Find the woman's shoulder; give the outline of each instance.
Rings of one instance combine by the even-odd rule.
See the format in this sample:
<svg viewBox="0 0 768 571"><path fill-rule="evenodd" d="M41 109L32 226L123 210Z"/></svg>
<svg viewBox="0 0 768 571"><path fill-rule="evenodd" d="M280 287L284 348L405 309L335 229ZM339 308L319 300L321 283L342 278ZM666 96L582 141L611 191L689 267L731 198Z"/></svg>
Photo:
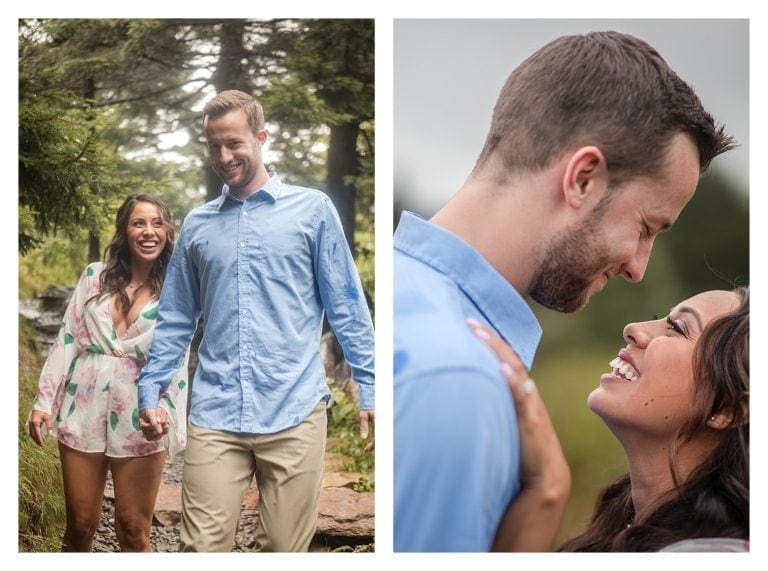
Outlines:
<svg viewBox="0 0 768 571"><path fill-rule="evenodd" d="M661 549L661 552L749 552L749 542L747 539L725 538L713 537L715 538L698 538L682 540L671 544Z"/></svg>
<svg viewBox="0 0 768 571"><path fill-rule="evenodd" d="M96 261L88 264L83 272L86 276L90 277L101 273L105 266L104 262L100 261Z"/></svg>
<svg viewBox="0 0 768 571"><path fill-rule="evenodd" d="M95 291L100 289L100 276L105 266L104 262L98 261L96 262L92 262L87 265L82 272L80 278L80 287L87 286L88 291Z"/></svg>

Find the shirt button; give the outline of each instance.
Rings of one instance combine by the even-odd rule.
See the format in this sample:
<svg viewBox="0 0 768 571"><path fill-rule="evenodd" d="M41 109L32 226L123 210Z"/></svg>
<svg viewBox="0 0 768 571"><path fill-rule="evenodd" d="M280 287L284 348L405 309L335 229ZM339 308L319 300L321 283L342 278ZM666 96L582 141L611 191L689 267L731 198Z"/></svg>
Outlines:
<svg viewBox="0 0 768 571"><path fill-rule="evenodd" d="M246 310L241 310L240 313L242 315L246 315Z"/></svg>
<svg viewBox="0 0 768 571"><path fill-rule="evenodd" d="M244 216L248 216L248 212L246 211L242 211L242 215Z"/></svg>
<svg viewBox="0 0 768 571"><path fill-rule="evenodd" d="M245 242L243 241L242 240L239 244L240 247L243 248L245 247Z"/></svg>

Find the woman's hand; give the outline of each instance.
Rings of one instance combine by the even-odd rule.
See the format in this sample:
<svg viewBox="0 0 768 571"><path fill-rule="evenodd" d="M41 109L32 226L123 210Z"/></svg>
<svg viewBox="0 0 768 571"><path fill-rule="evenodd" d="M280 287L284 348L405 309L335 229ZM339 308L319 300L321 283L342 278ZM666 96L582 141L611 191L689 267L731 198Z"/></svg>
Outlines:
<svg viewBox="0 0 768 571"><path fill-rule="evenodd" d="M158 407L153 409L143 409L140 414L139 422L144 438L149 441L156 441L169 432L170 422L166 411L163 407Z"/></svg>
<svg viewBox="0 0 768 571"><path fill-rule="evenodd" d="M29 434L38 445L43 446L46 438L51 429L51 416L49 413L37 410L33 410L28 421Z"/></svg>
<svg viewBox="0 0 768 571"><path fill-rule="evenodd" d="M521 450L521 491L510 505L499 527L493 549L505 551L547 551L552 549L565 505L569 496L571 480L570 470L545 405L533 381L512 347L475 320L469 320L469 324L475 334L493 350L502 362L500 368L510 388L517 413Z"/></svg>

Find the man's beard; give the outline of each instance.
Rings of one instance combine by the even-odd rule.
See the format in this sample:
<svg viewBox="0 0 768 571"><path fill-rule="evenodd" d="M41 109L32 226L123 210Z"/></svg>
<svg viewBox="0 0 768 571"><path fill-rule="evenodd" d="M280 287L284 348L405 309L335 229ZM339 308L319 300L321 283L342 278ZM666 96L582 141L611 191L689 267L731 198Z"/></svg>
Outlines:
<svg viewBox="0 0 768 571"><path fill-rule="evenodd" d="M599 214L583 222L576 228L560 235L549 247L544 259L533 278L530 294L533 299L545 307L561 312L568 313L574 312L586 306L589 300L589 290L595 281L609 265L606 240L598 230L603 217Z"/></svg>

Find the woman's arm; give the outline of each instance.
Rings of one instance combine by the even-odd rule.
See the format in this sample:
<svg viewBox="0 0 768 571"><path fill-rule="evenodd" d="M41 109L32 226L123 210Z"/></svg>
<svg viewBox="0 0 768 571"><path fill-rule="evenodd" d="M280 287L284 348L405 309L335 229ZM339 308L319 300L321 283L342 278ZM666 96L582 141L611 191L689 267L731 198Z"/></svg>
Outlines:
<svg viewBox="0 0 768 571"><path fill-rule="evenodd" d="M569 495L571 482L570 471L545 405L522 363L512 348L482 325L474 321L469 323L474 332L495 352L502 362L501 370L509 385L517 412L521 447L521 491L508 508L499 526L493 546L493 551L551 551Z"/></svg>
<svg viewBox="0 0 768 571"><path fill-rule="evenodd" d="M85 347L84 341L88 339L88 333L84 319L85 303L98 287L98 264L90 264L82 273L65 311L59 331L42 369L38 384L38 389L28 421L29 433L36 443L43 446L46 434L41 427L45 426L49 432L52 424L51 417L59 411L54 410L60 401L59 397L72 369L75 360Z"/></svg>

